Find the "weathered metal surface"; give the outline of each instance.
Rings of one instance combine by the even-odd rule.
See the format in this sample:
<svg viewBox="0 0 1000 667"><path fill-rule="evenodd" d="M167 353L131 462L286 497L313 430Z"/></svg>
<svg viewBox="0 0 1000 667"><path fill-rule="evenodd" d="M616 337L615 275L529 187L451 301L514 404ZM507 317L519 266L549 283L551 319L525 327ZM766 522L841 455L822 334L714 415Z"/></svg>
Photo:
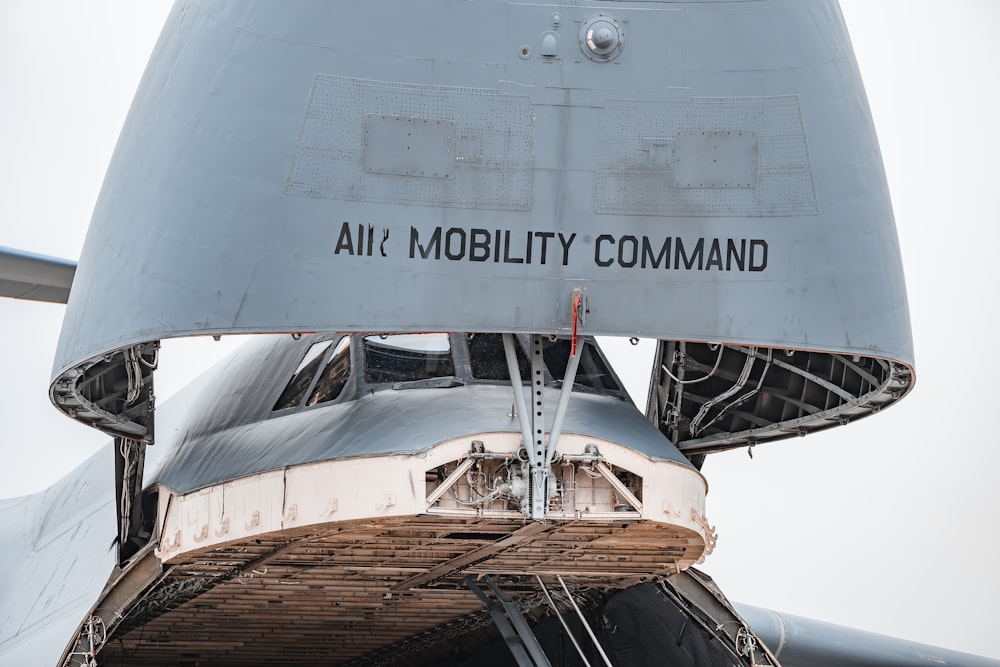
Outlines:
<svg viewBox="0 0 1000 667"><path fill-rule="evenodd" d="M111 351L163 337L226 332L394 330L568 332L573 289L586 292L586 332L866 354L912 364L905 291L891 208L862 86L836 2L583 4L561 7L502 2L330 3L315 1L297 5L295 14L269 3L179 3L168 21L126 124L94 215L55 363L56 376ZM588 46L580 30L598 15L596 45Z"/></svg>
<svg viewBox="0 0 1000 667"><path fill-rule="evenodd" d="M133 665L173 665L196 650L200 660L215 665L314 664L317 659L340 665L451 624L472 624L483 606L460 581L469 574L491 574L517 598L541 597L536 584L523 575L536 572L546 577L562 576L572 588L618 588L649 579L653 573L670 574L661 566L666 552L684 553L695 546L689 538L655 524L537 524L526 537L520 522L417 517L342 522L312 529L266 535L190 552L174 562L173 570L156 592L127 614L99 656L109 661L126 658ZM412 579L463 557L471 553L470 562L454 568L444 567L430 581Z"/></svg>

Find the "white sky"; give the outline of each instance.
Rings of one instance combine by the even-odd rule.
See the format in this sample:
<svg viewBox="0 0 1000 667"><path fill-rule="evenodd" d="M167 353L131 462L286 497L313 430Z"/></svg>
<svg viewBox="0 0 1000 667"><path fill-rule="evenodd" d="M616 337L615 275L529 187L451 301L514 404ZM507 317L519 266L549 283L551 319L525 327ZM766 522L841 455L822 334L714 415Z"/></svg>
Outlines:
<svg viewBox="0 0 1000 667"><path fill-rule="evenodd" d="M708 512L720 535L719 546L703 567L734 600L997 658L1000 590L1000 439L989 418L997 407L1000 364L988 336L997 329L1000 245L996 156L1000 155L1000 4L994 0L952 0L945 5L909 0L842 0L882 145L906 271L917 358L917 389L897 406L861 422L801 439L758 447L751 461L744 451L711 457L704 468L711 487ZM77 257L120 126L170 3L160 0L74 1L1 0L0 17L0 244L73 259ZM48 377L62 315L62 306L0 300L2 332L0 407L5 464L0 469L0 497L34 492L48 486L95 450L106 438L58 414L47 402ZM233 345L199 340L166 345L156 383L161 401L206 363L204 359Z"/></svg>

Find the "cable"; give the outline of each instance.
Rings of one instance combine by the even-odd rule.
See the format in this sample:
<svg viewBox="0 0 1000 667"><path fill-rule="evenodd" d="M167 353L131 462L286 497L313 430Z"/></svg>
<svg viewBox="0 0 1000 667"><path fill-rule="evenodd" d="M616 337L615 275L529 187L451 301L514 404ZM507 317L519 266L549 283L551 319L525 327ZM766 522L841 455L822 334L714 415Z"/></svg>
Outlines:
<svg viewBox="0 0 1000 667"><path fill-rule="evenodd" d="M726 346L721 344L719 346L719 352L715 364L710 372L703 377L692 380L682 380L673 375L665 364L661 364L661 367L666 374L678 384L685 385L698 383L711 378L718 369L721 361L722 356Z"/></svg>
<svg viewBox="0 0 1000 667"><path fill-rule="evenodd" d="M582 624L601 656L606 666L607 667L613 667L606 653L594 634L581 610L579 608L572 596L562 577L557 575L557 578L570 602L580 619Z"/></svg>
<svg viewBox="0 0 1000 667"><path fill-rule="evenodd" d="M130 405L136 401L141 395L143 376L142 369L140 364L141 354L141 346L137 345L123 349L124 363L127 375L128 387L126 398L126 405Z"/></svg>
<svg viewBox="0 0 1000 667"><path fill-rule="evenodd" d="M474 506L486 504L499 496L500 492L495 492L471 501L464 501L459 498L455 492L454 486L450 486L448 490L450 495L454 501L462 505Z"/></svg>
<svg viewBox="0 0 1000 667"><path fill-rule="evenodd" d="M702 430L699 426L700 422L704 419L710 409L718 403L728 398L740 390L745 385L749 378L753 365L757 348L750 345L743 369L736 383L731 387L719 395L703 404L696 415L691 421L689 428L690 434L695 435Z"/></svg>
<svg viewBox="0 0 1000 667"><path fill-rule="evenodd" d="M143 365L152 370L156 370L158 366L159 346L158 345L153 348L153 357L151 361L147 362L144 358L140 352L139 356L139 360Z"/></svg>
<svg viewBox="0 0 1000 667"><path fill-rule="evenodd" d="M759 392L772 361L772 350L768 349L767 358L756 387L742 396L732 401L720 410L720 412L710 421L703 426L700 430L705 430L725 416L730 409L739 405L755 395Z"/></svg>
<svg viewBox="0 0 1000 667"><path fill-rule="evenodd" d="M119 520L120 541L124 541L127 536L127 526L131 519L131 505L130 480L132 473L133 462L130 460L132 451L131 440L127 438L121 438L120 452L123 458L123 473L121 483L121 500L119 509L121 513ZM124 544L119 543L119 548L124 551Z"/></svg>
<svg viewBox="0 0 1000 667"><path fill-rule="evenodd" d="M546 599L576 650L585 667L590 667L590 664L581 648L570 629L555 604L540 576L535 575L536 579L545 595Z"/></svg>

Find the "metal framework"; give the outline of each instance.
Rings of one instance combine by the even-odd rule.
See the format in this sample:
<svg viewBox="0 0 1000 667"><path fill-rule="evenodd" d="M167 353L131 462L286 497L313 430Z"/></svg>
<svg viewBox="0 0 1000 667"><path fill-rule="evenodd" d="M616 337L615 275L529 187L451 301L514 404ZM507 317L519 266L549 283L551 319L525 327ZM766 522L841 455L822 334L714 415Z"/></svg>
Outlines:
<svg viewBox="0 0 1000 667"><path fill-rule="evenodd" d="M658 344L647 413L660 429L688 458L743 446L752 447L763 442L804 435L873 414L906 394L912 386L912 371L904 365L881 358L845 355L823 352L660 340Z"/></svg>

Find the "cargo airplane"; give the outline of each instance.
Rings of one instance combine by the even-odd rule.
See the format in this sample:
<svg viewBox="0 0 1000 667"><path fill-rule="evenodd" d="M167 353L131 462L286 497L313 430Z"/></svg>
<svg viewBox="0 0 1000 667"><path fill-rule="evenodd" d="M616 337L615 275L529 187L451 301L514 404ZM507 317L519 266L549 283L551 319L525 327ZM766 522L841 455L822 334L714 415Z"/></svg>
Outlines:
<svg viewBox="0 0 1000 667"><path fill-rule="evenodd" d="M1 655L11 663L73 665L458 664L645 664L654 658L689 665L996 665L994 661L731 603L699 566L716 546L702 467L708 456L808 435L874 415L904 397L914 384L914 365L900 255L880 159L846 29L835 2L584 2L563 6L439 0L426 4L375 2L349 6L307 1L291 9L266 3L178 2L167 21L120 139L78 264L13 250L0 251L0 287L4 296L68 303L48 396L62 413L109 436L112 442L47 491L0 504L4 549ZM183 336L252 334L229 359L161 406L154 390L161 341ZM638 411L594 335L655 340L646 410Z"/></svg>

